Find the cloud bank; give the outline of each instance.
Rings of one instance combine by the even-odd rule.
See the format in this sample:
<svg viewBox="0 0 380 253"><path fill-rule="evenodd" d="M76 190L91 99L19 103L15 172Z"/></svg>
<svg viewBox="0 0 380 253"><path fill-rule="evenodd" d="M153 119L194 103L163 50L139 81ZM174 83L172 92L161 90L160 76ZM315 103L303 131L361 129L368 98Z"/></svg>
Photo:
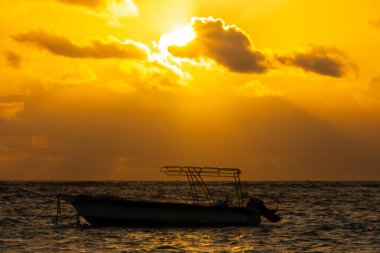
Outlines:
<svg viewBox="0 0 380 253"><path fill-rule="evenodd" d="M278 64L288 66L297 67L303 69L304 71L332 77L343 77L350 73L353 68L345 54L337 49L314 45L310 45L307 50L301 51L294 51L288 55L284 54L275 53L275 57L261 50L254 48L253 44L249 36L241 29L233 25L226 25L222 19L210 17L209 18L199 17L194 17L190 24L197 37L184 46L172 46L168 47L168 51L175 57L194 59L210 59L234 72L243 73L264 73L271 69L276 68Z"/></svg>
<svg viewBox="0 0 380 253"><path fill-rule="evenodd" d="M346 54L334 48L315 45L311 45L302 50L295 50L290 53L277 53L271 54L255 48L249 36L242 30L234 25L226 25L222 19L210 17L193 17L190 26L196 37L184 46L172 45L167 48L168 52L175 57L196 60L211 60L225 67L232 72L252 74L262 74L272 69L284 66L296 67L308 72L338 78L344 77L356 71L356 66L350 62ZM128 40L124 42L118 41L110 41L106 42L95 40L86 45L79 45L66 38L41 30L35 30L25 33L21 33L11 37L18 42L31 44L57 55L74 58L87 58L104 59L108 58L127 59L148 59L151 51L146 45ZM15 54L7 54L8 64L17 68L20 62ZM96 1L90 5L96 5L103 1ZM79 1L83 4L91 4L86 1ZM63 0L71 3L71 0Z"/></svg>
<svg viewBox="0 0 380 253"><path fill-rule="evenodd" d="M37 30L19 34L13 36L13 39L22 43L29 43L46 50L54 54L74 58L94 58L98 59L117 58L146 59L148 56L148 48L142 44L130 41L127 41L123 43L119 42L105 42L94 40L88 45L78 45L66 38L58 36L54 34L46 32L42 30Z"/></svg>

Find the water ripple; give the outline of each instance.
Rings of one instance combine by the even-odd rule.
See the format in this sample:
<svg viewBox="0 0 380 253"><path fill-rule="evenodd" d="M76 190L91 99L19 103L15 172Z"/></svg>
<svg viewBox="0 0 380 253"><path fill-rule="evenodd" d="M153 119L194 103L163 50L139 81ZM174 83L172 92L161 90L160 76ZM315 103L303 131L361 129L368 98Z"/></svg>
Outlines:
<svg viewBox="0 0 380 253"><path fill-rule="evenodd" d="M263 199L271 207L279 206L279 212L283 217L282 222L274 224L264 221L261 225L254 227L205 228L92 228L85 224L75 228L75 213L70 205L62 203L64 224L54 225L55 206L30 223L30 219L38 215L55 197L58 192L73 193L100 193L149 200L156 199L185 202L192 200L185 196L189 193L188 184L183 182L0 182L0 252L169 252L354 252L359 250L363 252L376 252L380 247L379 239L380 235L380 182L244 182L244 187L249 193ZM218 182L211 187L221 193L232 185Z"/></svg>

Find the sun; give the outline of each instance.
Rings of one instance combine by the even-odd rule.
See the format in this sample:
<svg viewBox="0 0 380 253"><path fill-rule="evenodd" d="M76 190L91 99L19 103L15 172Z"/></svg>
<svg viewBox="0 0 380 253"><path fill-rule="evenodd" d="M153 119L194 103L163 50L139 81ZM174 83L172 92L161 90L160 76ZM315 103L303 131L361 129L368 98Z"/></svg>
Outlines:
<svg viewBox="0 0 380 253"><path fill-rule="evenodd" d="M167 48L174 45L177 46L184 46L197 37L193 29L190 25L188 25L175 30L171 33L162 35L159 41L158 46L161 52L167 52Z"/></svg>

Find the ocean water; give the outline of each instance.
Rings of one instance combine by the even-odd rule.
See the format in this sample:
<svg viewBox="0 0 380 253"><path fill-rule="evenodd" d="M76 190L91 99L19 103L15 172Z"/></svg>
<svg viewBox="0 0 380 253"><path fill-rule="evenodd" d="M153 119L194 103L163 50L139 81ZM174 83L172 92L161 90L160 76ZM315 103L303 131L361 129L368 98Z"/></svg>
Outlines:
<svg viewBox="0 0 380 253"><path fill-rule="evenodd" d="M80 226L75 226L75 212L69 204L62 202L63 224L55 225L56 205L54 200L57 193L76 193L107 194L139 199L179 202L190 202L188 184L184 182L4 182L0 183L0 252L380 252L380 182L243 182L244 189L251 195L261 198L268 207L279 207L279 213L283 219L277 223L272 223L263 219L262 225L250 227L201 228L90 228L83 219ZM220 196L233 194L230 183L212 183L212 187Z"/></svg>

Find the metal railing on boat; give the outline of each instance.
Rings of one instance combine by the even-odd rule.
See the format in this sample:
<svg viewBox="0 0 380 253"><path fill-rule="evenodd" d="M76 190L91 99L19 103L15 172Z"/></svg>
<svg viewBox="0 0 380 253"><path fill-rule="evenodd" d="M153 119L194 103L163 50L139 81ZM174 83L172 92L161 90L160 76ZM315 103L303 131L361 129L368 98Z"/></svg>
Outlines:
<svg viewBox="0 0 380 253"><path fill-rule="evenodd" d="M212 177L233 177L241 174L241 170L238 168L233 168L213 167L209 167L189 166L161 166L161 171L167 175L174 176L184 176L188 173L195 173L201 176Z"/></svg>
<svg viewBox="0 0 380 253"><path fill-rule="evenodd" d="M217 203L214 199L212 194L207 185L203 179L203 177L212 177L229 178L233 178L235 186L237 199L239 208L244 206L243 195L240 179L241 170L238 168L209 167L195 166L168 166L166 165L161 167L161 172L162 172L169 176L186 176L190 185L193 200L193 204L198 204L204 196L208 203L213 206L217 205Z"/></svg>

